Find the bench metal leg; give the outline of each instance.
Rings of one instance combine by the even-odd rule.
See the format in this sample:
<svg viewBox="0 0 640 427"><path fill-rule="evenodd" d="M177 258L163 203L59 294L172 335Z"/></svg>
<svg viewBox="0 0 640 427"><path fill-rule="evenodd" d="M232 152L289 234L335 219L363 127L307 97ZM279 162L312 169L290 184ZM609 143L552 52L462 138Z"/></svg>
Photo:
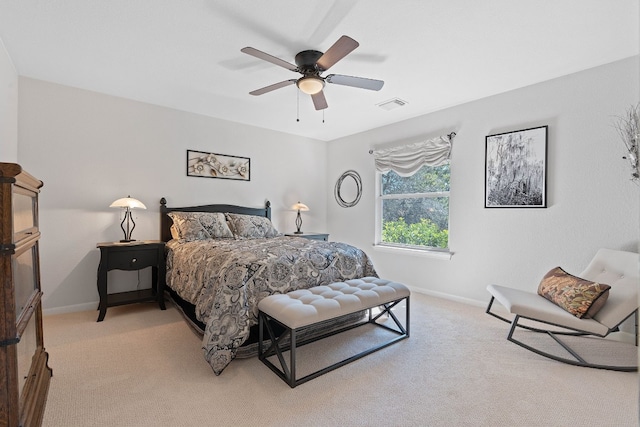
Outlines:
<svg viewBox="0 0 640 427"><path fill-rule="evenodd" d="M259 332L258 353L259 359L268 366L279 376L286 382L291 385L291 379L295 378L295 363L292 363L291 372L285 361L283 353L287 349L280 345L280 341L284 340L286 336L292 333L291 329L287 328L281 336L277 337L272 328L270 321L276 321L262 312L259 312ZM282 369L281 371L266 358L276 354ZM271 343L270 347L264 351L264 330L265 326ZM295 358L295 350L291 353ZM294 337L291 342L296 342ZM291 362L296 362L293 358Z"/></svg>
<svg viewBox="0 0 640 427"><path fill-rule="evenodd" d="M288 383L291 388L293 388L297 385L296 382L296 350L297 346L296 339L296 330L290 330L290 337L291 335L290 344L290 370L289 379Z"/></svg>
<svg viewBox="0 0 640 427"><path fill-rule="evenodd" d="M263 312L259 312L259 359L288 384L292 388L363 357L409 337L410 305L409 296L383 305L380 313L373 317L369 307L369 320L344 327L337 330L300 343L297 342L297 332L312 325L297 330L289 328ZM341 361L307 375L300 379L296 379L296 349L301 346L367 324L373 324L398 334L393 339L368 349ZM402 324L392 311L395 306L406 299L405 324ZM377 320L384 314L388 314L398 329L378 323ZM280 337L276 337L269 322L276 322L285 328L285 332ZM263 330L265 326L271 343L270 347L264 351L263 338ZM267 358L276 355L280 363L280 369ZM288 349L290 353L290 360L288 366L282 353ZM287 346L281 346L282 339L288 335L291 343Z"/></svg>

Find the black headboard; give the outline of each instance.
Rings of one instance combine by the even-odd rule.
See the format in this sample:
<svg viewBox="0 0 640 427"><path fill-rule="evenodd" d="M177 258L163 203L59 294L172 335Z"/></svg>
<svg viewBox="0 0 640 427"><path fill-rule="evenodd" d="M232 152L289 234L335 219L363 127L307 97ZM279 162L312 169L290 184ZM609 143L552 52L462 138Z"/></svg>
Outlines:
<svg viewBox="0 0 640 427"><path fill-rule="evenodd" d="M174 212L216 212L241 214L263 216L271 219L271 210L270 203L267 199L263 208L255 208L223 204L216 204L196 206L180 207L168 207L166 199L163 197L160 201L160 240L167 242L172 239L170 228L173 223L167 213Z"/></svg>

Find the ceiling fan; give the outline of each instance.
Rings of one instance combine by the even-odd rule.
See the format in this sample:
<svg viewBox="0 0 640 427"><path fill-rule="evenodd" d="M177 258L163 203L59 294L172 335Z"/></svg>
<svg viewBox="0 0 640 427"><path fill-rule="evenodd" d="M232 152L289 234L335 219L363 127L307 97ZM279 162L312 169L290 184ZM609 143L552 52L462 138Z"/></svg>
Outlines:
<svg viewBox="0 0 640 427"><path fill-rule="evenodd" d="M328 107L323 91L325 83L335 84L378 91L384 86L384 81L359 77L336 74L330 74L324 77L320 75L327 70L359 46L358 42L343 34L325 53L314 50L305 50L298 53L295 57L295 65L251 47L246 47L240 50L245 53L303 75L299 78L286 80L250 92L251 95L258 96L295 83L301 91L311 96L316 110L322 110Z"/></svg>

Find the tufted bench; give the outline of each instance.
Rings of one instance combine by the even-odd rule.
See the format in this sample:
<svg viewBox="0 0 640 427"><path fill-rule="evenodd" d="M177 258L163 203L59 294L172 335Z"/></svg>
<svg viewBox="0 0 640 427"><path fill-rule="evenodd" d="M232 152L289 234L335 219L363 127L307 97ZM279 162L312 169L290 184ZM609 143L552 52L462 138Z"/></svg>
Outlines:
<svg viewBox="0 0 640 427"><path fill-rule="evenodd" d="M292 291L288 293L268 296L259 302L259 359L268 366L292 388L314 378L390 345L398 341L409 337L409 303L410 291L405 285L388 280L371 277L365 277L310 288ZM366 324L373 324L398 334L392 339L299 379L296 379L296 347ZM350 325L301 343L297 343L297 336L300 331L326 323L366 309L368 313L368 320ZM391 310L406 299L405 321L403 325ZM285 332L278 336L273 332L272 322L282 325ZM378 321L387 314L397 328L390 327ZM271 343L265 351L264 332L265 327ZM276 355L281 366L277 367L267 358ZM288 367L283 352L290 349L290 361ZM285 346L281 343L289 336L289 345ZM374 315L373 308L379 308L380 312Z"/></svg>

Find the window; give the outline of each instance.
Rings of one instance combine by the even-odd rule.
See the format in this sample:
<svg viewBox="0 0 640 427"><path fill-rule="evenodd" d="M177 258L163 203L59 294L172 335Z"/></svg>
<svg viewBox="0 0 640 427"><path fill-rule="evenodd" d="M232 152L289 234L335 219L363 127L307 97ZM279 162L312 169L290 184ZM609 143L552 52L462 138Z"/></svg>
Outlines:
<svg viewBox="0 0 640 427"><path fill-rule="evenodd" d="M449 216L450 167L448 163L438 166L422 166L413 175L406 177L400 176L393 170L383 173L378 173L379 179L378 206L378 243L386 245L424 249L448 250Z"/></svg>
<svg viewBox="0 0 640 427"><path fill-rule="evenodd" d="M424 253L438 251L437 257L450 256L449 247L449 220L450 158L452 142L455 132L424 141L401 146L370 151L374 156L377 173L376 220L376 244L382 249L389 247L424 250Z"/></svg>

